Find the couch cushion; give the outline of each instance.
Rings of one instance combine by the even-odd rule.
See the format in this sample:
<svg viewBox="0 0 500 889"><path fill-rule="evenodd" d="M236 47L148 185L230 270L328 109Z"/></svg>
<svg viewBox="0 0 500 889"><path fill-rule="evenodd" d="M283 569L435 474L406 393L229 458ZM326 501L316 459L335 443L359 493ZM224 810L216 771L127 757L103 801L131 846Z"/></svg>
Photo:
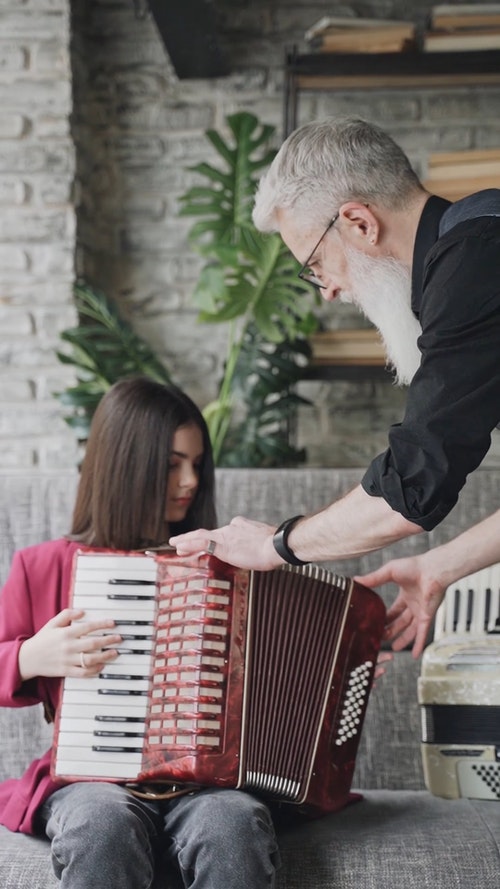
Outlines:
<svg viewBox="0 0 500 889"><path fill-rule="evenodd" d="M363 800L338 813L307 825L285 831L280 837L283 865L277 881L277 889L404 889L479 889L500 885L500 806L495 802L438 799L425 791L411 792L369 791Z"/></svg>
<svg viewBox="0 0 500 889"><path fill-rule="evenodd" d="M50 855L50 845L47 840L10 832L4 827L0 826L0 878L2 889L57 889L60 885L53 872Z"/></svg>
<svg viewBox="0 0 500 889"><path fill-rule="evenodd" d="M57 473L41 473L30 475L0 474L0 587L4 582L9 570L14 550L19 549L49 539L58 537L68 532L75 496L78 478L76 471L67 470Z"/></svg>
<svg viewBox="0 0 500 889"><path fill-rule="evenodd" d="M10 778L19 777L33 760L41 755L52 745L53 727L47 724L43 715L43 707L39 706L20 708L0 708L0 736L2 743L2 755L0 759L0 781Z"/></svg>

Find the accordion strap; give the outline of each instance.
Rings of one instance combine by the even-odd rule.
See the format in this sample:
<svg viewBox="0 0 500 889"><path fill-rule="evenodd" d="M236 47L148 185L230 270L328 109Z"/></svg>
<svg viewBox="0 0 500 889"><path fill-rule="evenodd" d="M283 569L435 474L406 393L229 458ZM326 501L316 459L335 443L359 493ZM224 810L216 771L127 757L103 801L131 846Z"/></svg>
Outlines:
<svg viewBox="0 0 500 889"><path fill-rule="evenodd" d="M148 800L167 800L198 791L202 788L198 786L183 786L172 784L172 785L160 783L156 784L125 784L128 791L138 798Z"/></svg>

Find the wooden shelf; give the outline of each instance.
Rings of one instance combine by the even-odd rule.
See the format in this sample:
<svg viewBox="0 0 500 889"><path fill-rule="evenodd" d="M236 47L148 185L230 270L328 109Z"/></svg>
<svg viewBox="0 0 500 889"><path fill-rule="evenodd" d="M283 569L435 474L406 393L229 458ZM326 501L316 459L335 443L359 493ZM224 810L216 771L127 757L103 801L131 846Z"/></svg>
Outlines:
<svg viewBox="0 0 500 889"><path fill-rule="evenodd" d="M334 366L385 366L386 360L383 345L377 330L371 329L345 329L322 331L312 335L309 339L312 349L311 367Z"/></svg>
<svg viewBox="0 0 500 889"><path fill-rule="evenodd" d="M345 329L321 331L308 338L312 348L312 357L303 378L311 380L329 380L338 379L359 382L368 380L393 382L394 374L387 368L384 349L378 331L374 328L366 329Z"/></svg>
<svg viewBox="0 0 500 889"><path fill-rule="evenodd" d="M284 126L285 137L297 126L298 93L305 90L366 89L406 89L410 87L423 87L428 88L491 85L500 85L500 50L436 52L424 52L416 50L387 53L362 53L348 54L320 52L301 54L295 49L286 53L285 71L286 75Z"/></svg>

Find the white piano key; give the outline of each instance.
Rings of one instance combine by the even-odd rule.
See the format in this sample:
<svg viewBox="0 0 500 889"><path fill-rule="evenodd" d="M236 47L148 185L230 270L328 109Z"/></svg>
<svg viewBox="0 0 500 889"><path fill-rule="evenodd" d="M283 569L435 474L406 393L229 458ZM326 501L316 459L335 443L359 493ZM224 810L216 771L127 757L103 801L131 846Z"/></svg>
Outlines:
<svg viewBox="0 0 500 889"><path fill-rule="evenodd" d="M65 681L65 688L69 690L80 690L95 695L107 690L122 691L128 693L132 697L136 696L130 692L142 692L147 693L149 686L149 680L145 679L127 680L120 679L116 680L96 677L84 680L68 677ZM86 686L82 687L79 683L86 681Z"/></svg>
<svg viewBox="0 0 500 889"><path fill-rule="evenodd" d="M120 644L117 650L121 652L117 658L105 666L102 672L108 674L112 673L116 675L126 675L132 673L135 675L141 674L142 677L149 678L151 670L151 655L147 653L133 654Z"/></svg>
<svg viewBox="0 0 500 889"><path fill-rule="evenodd" d="M140 737L144 737L145 725L145 718L140 719L138 722L126 721L120 721L118 713L114 722L110 713L109 720L103 721L96 720L92 715L88 716L76 716L65 713L61 715L59 722L59 731L64 734L73 732L78 733L84 733L91 735L95 732L101 731L120 732L134 734Z"/></svg>
<svg viewBox="0 0 500 889"><path fill-rule="evenodd" d="M93 612L100 616L108 614L110 616L116 615L115 620L119 618L126 619L136 619L143 620L148 619L148 614L154 617L155 611L155 604L154 600L145 598L139 599L112 599L104 595L83 595L79 592L73 596L72 607L84 610L87 614Z"/></svg>
<svg viewBox="0 0 500 889"><path fill-rule="evenodd" d="M154 641L150 639L142 639L128 638L125 636L115 647L119 650L123 649L125 652L130 650L134 652L134 654L140 653L144 656L148 656L151 660L154 648Z"/></svg>
<svg viewBox="0 0 500 889"><path fill-rule="evenodd" d="M97 572L101 578L107 571L112 576L122 576L129 577L134 573L142 575L155 577L157 569L155 559L150 556L141 555L133 556L129 554L123 555L107 552L105 553L85 553L78 557L76 572L78 577L80 573L87 573Z"/></svg>
<svg viewBox="0 0 500 889"><path fill-rule="evenodd" d="M142 758L141 754L122 754L120 761L106 753L102 754L96 753L90 755L88 750L82 749L70 751L64 750L58 754L55 767L55 774L61 777L68 776L93 777L97 778L121 780L134 780L141 770Z"/></svg>
<svg viewBox="0 0 500 889"><path fill-rule="evenodd" d="M96 746L106 748L119 758L125 750L125 755L136 753L136 748L139 748L138 757L142 758L143 738L119 737L100 737L88 732L60 732L59 737L58 746L59 750L64 750L69 758L71 749L84 750L90 751L92 754L102 752L92 749ZM102 751L105 756L107 751Z"/></svg>
<svg viewBox="0 0 500 889"><path fill-rule="evenodd" d="M65 692L61 706L61 713L65 712L66 707L80 706L82 707L94 707L96 713L114 712L118 707L123 712L130 712L130 715L138 715L147 711L147 695L134 695L130 696L112 695L99 695L94 692L89 691L84 685L80 686L76 685L77 679L73 687Z"/></svg>

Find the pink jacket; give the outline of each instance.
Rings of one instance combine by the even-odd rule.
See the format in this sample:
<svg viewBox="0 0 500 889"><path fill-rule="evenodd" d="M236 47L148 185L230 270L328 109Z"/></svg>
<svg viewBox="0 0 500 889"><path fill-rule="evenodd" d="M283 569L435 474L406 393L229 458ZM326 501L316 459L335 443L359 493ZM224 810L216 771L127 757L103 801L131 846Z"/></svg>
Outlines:
<svg viewBox="0 0 500 889"><path fill-rule="evenodd" d="M42 702L50 713L55 712L61 687L61 679L38 677L25 683L21 681L18 665L18 652L23 641L32 636L53 617L68 605L73 554L81 546L65 539L57 539L26 548L15 553L8 578L0 594L0 707L22 707ZM37 808L59 786L50 779L50 750L31 764L21 778L7 780L0 784L0 823L13 831L34 833L33 821Z"/></svg>

